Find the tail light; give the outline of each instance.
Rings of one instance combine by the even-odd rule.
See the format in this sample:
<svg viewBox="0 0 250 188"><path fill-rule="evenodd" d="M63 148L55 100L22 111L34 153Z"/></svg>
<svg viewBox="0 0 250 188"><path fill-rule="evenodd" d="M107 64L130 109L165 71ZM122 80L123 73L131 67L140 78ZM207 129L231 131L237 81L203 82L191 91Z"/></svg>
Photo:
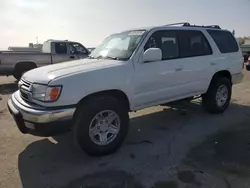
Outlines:
<svg viewBox="0 0 250 188"><path fill-rule="evenodd" d="M250 62L250 57L249 55L248 62L249 64Z"/></svg>

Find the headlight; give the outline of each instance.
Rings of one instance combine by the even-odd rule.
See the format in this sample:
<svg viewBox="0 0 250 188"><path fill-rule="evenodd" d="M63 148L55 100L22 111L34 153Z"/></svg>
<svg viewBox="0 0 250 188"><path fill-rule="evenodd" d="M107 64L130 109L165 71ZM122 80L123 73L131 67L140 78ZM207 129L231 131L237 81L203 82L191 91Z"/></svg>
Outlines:
<svg viewBox="0 0 250 188"><path fill-rule="evenodd" d="M57 100L61 92L61 86L49 86L37 84L33 84L32 87L32 97L37 100L47 102L51 102Z"/></svg>

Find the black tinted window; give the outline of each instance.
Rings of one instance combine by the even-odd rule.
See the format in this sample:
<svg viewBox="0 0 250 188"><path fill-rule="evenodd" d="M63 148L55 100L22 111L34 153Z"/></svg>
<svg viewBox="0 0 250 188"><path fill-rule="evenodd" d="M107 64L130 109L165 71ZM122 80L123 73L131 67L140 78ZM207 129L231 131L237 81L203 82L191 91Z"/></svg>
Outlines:
<svg viewBox="0 0 250 188"><path fill-rule="evenodd" d="M67 54L67 47L66 43L55 43L55 50L56 54Z"/></svg>
<svg viewBox="0 0 250 188"><path fill-rule="evenodd" d="M201 31L193 31L183 30L178 32L179 33L179 37L180 49L181 57L190 57L197 56L213 54L210 46L207 40Z"/></svg>
<svg viewBox="0 0 250 188"><path fill-rule="evenodd" d="M163 60L176 58L179 57L179 53L177 37L177 33L173 31L157 31L159 32L155 32L149 39L146 44L144 48L145 52L148 48L160 48L162 51L162 58Z"/></svg>
<svg viewBox="0 0 250 188"><path fill-rule="evenodd" d="M213 30L207 30L210 35L213 39L218 47L221 53L225 53L236 52L239 50L238 45L234 37L231 33L227 31Z"/></svg>
<svg viewBox="0 0 250 188"><path fill-rule="evenodd" d="M88 52L83 46L78 43L69 43L69 50L70 54L79 54L77 53L82 54L86 54L87 56Z"/></svg>

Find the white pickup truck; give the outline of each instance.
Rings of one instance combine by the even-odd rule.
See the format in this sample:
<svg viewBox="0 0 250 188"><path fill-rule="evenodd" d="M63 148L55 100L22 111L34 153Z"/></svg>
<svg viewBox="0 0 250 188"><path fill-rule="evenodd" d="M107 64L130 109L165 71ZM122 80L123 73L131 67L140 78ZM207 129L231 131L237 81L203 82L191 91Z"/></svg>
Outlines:
<svg viewBox="0 0 250 188"><path fill-rule="evenodd" d="M64 40L48 40L43 43L42 52L31 51L27 52L17 51L0 51L0 75L12 75L18 80L20 79L23 73L35 68L56 63L64 62L66 61L78 59L87 57L90 53L88 49L81 44L77 42L70 41Z"/></svg>
<svg viewBox="0 0 250 188"><path fill-rule="evenodd" d="M174 101L188 98L199 95L202 97L202 104L209 113L223 113L227 108L231 100L232 85L240 83L243 77L242 70L242 55L236 40L230 32L222 29L218 26L195 26L185 23L180 26L170 25L132 30L114 34L104 40L102 44L95 49L88 58L71 62L37 68L24 74L19 83L19 90L14 93L8 103L8 108L21 132L46 136L56 134L65 129L73 128L76 141L83 150L90 155L100 155L112 153L121 145L128 131L129 125L129 112Z"/></svg>

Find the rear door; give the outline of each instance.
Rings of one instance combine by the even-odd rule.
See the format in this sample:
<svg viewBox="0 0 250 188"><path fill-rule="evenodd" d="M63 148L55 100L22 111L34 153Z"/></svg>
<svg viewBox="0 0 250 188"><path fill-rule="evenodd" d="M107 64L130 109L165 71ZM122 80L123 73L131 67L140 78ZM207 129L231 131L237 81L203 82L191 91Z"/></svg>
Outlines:
<svg viewBox="0 0 250 188"><path fill-rule="evenodd" d="M225 69L225 67L229 69L233 75L235 72L236 74L241 72L242 70L242 54L240 50L237 42L231 32L223 30L214 30L208 29L207 31L214 41L219 51L219 57L220 55L223 59L223 61L219 61L213 66L217 69Z"/></svg>
<svg viewBox="0 0 250 188"><path fill-rule="evenodd" d="M210 45L207 39L204 35L202 31L196 30L179 30L178 33L180 53L181 63L181 72L180 83L179 88L180 86L180 94L183 96L190 96L200 94L205 92L210 81L211 74L211 70L212 50Z"/></svg>
<svg viewBox="0 0 250 188"><path fill-rule="evenodd" d="M52 49L53 49L52 56L52 63L58 63L67 61L71 60L70 56L68 52L68 50L67 43L65 42L53 42L55 43L50 43L54 45Z"/></svg>

